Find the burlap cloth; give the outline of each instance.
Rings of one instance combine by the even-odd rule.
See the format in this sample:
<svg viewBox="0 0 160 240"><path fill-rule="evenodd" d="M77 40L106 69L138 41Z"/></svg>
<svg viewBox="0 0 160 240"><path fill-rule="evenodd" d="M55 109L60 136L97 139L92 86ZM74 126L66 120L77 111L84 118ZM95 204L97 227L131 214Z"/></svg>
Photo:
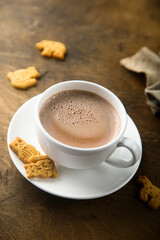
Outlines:
<svg viewBox="0 0 160 240"><path fill-rule="evenodd" d="M146 76L146 83L145 94L147 101L147 103L150 107L154 115L160 115L160 55L156 54L146 47L142 47L136 54L130 57L125 58L120 61L120 64L129 70L134 71L138 73L144 73Z"/></svg>

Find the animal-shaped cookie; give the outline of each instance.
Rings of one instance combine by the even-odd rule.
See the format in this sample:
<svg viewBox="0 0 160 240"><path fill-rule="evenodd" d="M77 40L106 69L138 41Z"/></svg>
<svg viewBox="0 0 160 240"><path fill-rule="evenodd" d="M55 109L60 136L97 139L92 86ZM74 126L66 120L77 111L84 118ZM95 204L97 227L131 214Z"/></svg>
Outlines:
<svg viewBox="0 0 160 240"><path fill-rule="evenodd" d="M63 43L49 40L43 40L37 43L36 44L36 48L40 50L42 50L41 55L45 57L52 57L62 60L64 59L64 56L66 53L67 52L66 47Z"/></svg>
<svg viewBox="0 0 160 240"><path fill-rule="evenodd" d="M30 161L34 161L32 162L24 165L25 171L26 169L27 177L30 178L38 177L45 178L50 178L48 177L56 178L57 176L57 171L54 162L46 156L45 155L41 155L39 156L32 156L30 160Z"/></svg>
<svg viewBox="0 0 160 240"><path fill-rule="evenodd" d="M37 177L46 178L50 177L55 178L57 177L57 172L56 167L54 162L45 155L41 155L40 152L36 150L36 148L31 145L27 143L22 139L20 137L16 137L15 140L10 143L9 146L18 156L25 164L24 167L26 171L27 175L28 178L32 178Z"/></svg>
<svg viewBox="0 0 160 240"><path fill-rule="evenodd" d="M7 75L7 78L10 80L13 87L21 89L25 89L35 85L37 84L37 79L35 79L40 77L40 75L39 73L34 66L24 69L20 69L13 72L9 72Z"/></svg>
<svg viewBox="0 0 160 240"><path fill-rule="evenodd" d="M40 152L36 150L36 148L31 145L27 143L22 139L20 137L16 137L14 141L9 144L9 146L12 150L13 151L17 154L20 159L21 160L25 163L31 162L29 160L32 155L40 155Z"/></svg>
<svg viewBox="0 0 160 240"><path fill-rule="evenodd" d="M148 206L152 209L157 210L160 205L160 189L152 184L150 180L145 176L141 176L141 174L137 179L137 181L142 187L139 192L139 196L140 200L144 202L148 202Z"/></svg>

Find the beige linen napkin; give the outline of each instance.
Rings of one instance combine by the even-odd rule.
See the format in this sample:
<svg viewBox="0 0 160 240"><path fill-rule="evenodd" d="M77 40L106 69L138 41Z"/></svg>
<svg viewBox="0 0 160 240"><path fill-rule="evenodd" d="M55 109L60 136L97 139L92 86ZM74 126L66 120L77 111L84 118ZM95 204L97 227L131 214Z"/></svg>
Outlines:
<svg viewBox="0 0 160 240"><path fill-rule="evenodd" d="M120 61L120 64L129 70L134 71L138 73L144 73L146 76L146 84L145 93L147 101L147 103L150 107L154 115L159 115L160 113L160 55L156 54L146 47L142 47L136 54L130 57L125 58Z"/></svg>

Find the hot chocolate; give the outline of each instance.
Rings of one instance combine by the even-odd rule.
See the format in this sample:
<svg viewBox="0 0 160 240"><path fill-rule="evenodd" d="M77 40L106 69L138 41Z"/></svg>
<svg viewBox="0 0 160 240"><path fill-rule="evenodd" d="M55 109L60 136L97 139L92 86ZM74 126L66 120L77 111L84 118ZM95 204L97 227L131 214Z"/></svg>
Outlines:
<svg viewBox="0 0 160 240"><path fill-rule="evenodd" d="M40 120L45 130L55 139L63 143L74 147L83 148L93 148L105 145L111 141L119 134L121 126L120 118L115 108L107 101L98 95L87 91L77 90L68 90L57 93L49 98L43 105L40 111Z"/></svg>

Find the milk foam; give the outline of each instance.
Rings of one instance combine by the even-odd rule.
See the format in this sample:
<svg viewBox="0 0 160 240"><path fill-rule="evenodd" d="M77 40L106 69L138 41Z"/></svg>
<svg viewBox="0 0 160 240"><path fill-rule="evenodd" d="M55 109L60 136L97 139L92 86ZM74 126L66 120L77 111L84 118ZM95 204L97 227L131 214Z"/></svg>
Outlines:
<svg viewBox="0 0 160 240"><path fill-rule="evenodd" d="M86 148L91 148L101 146L111 141L115 137L117 136L120 130L120 121L119 116L117 112L111 104L101 97L95 94L86 91L76 90L68 90L56 94L49 98L44 104L40 112L40 119L43 126L50 135L61 142L72 146Z"/></svg>

